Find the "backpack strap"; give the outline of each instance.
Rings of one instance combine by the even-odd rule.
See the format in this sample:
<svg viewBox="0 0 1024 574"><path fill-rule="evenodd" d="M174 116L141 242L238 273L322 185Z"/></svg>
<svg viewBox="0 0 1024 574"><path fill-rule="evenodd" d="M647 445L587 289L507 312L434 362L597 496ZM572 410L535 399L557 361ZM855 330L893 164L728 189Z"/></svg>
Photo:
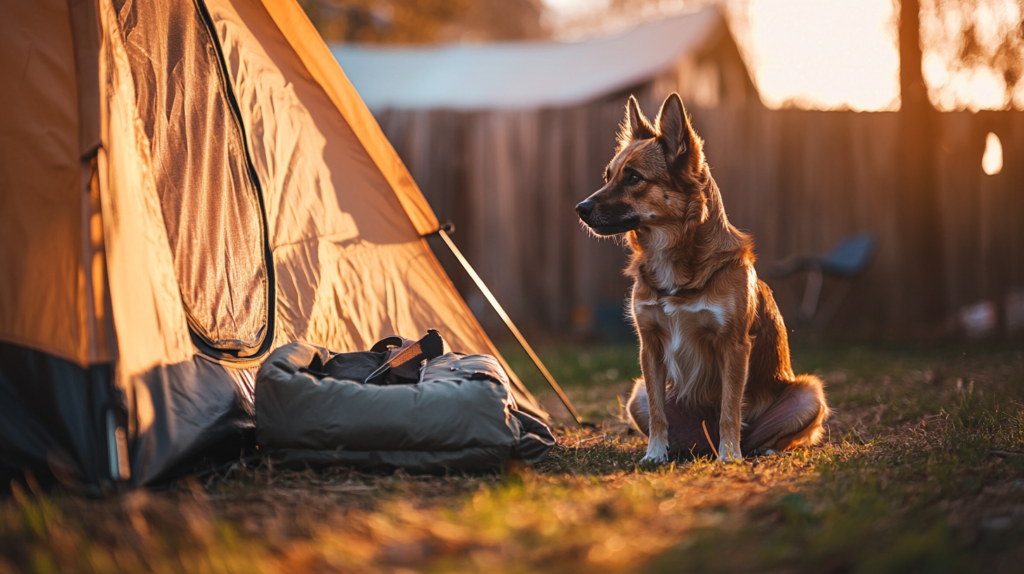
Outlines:
<svg viewBox="0 0 1024 574"><path fill-rule="evenodd" d="M412 342L397 335L393 335L382 339L373 345L370 350L372 352L384 352L389 350L393 347L404 347L407 341Z"/></svg>
<svg viewBox="0 0 1024 574"><path fill-rule="evenodd" d="M366 378L364 382L370 384L406 384L419 382L419 369L425 361L436 358L444 354L444 342L438 331L434 329L430 329L425 337L394 352L383 365Z"/></svg>

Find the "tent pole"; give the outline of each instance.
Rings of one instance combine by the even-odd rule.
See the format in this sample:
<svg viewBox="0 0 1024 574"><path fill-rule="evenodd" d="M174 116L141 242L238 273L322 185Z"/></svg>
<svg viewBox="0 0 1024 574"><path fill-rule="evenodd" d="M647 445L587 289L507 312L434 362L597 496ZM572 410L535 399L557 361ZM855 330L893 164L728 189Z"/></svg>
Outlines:
<svg viewBox="0 0 1024 574"><path fill-rule="evenodd" d="M441 228L437 232L483 294L525 351L570 413L579 426L584 426L584 422L574 406L537 355L494 296L461 252L450 238L445 229Z"/></svg>

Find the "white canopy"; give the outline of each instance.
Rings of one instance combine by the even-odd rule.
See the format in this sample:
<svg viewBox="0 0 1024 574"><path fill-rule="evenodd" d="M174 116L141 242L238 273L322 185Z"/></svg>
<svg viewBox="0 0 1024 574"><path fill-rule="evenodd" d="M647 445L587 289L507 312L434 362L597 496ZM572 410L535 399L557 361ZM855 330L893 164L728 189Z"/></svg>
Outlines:
<svg viewBox="0 0 1024 574"><path fill-rule="evenodd" d="M331 44L331 51L366 104L372 109L523 109L573 105L615 92L642 82L674 65L682 55L704 44L725 24L718 10L712 7L670 19L638 26L619 35L576 42L515 42L484 44L454 44L437 47L404 48L359 46L350 44Z"/></svg>

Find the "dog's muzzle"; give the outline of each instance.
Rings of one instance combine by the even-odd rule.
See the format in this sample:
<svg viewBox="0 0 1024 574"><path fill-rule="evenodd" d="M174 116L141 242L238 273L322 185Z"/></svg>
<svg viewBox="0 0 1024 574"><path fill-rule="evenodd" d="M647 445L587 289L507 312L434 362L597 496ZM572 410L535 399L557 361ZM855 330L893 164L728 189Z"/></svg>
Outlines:
<svg viewBox="0 0 1024 574"><path fill-rule="evenodd" d="M602 236L610 236L636 229L640 223L640 217L630 213L621 214L617 213L608 213L607 206L596 213L597 203L590 198L576 205L576 211L581 220L585 224L595 233Z"/></svg>

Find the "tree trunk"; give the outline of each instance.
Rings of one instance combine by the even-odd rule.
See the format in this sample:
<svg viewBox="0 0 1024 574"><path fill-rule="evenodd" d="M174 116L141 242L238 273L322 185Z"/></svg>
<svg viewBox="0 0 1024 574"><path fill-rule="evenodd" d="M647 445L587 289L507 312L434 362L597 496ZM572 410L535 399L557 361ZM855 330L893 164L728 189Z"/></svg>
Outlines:
<svg viewBox="0 0 1024 574"><path fill-rule="evenodd" d="M901 90L900 127L900 161L902 168L898 174L897 202L901 229L899 250L902 263L902 277L892 279L901 281L900 301L895 302L895 318L911 331L938 326L944 319L944 281L942 265L942 244L936 159L939 132L937 112L930 103L922 73L922 52L920 44L918 0L901 0L899 19L900 86Z"/></svg>

